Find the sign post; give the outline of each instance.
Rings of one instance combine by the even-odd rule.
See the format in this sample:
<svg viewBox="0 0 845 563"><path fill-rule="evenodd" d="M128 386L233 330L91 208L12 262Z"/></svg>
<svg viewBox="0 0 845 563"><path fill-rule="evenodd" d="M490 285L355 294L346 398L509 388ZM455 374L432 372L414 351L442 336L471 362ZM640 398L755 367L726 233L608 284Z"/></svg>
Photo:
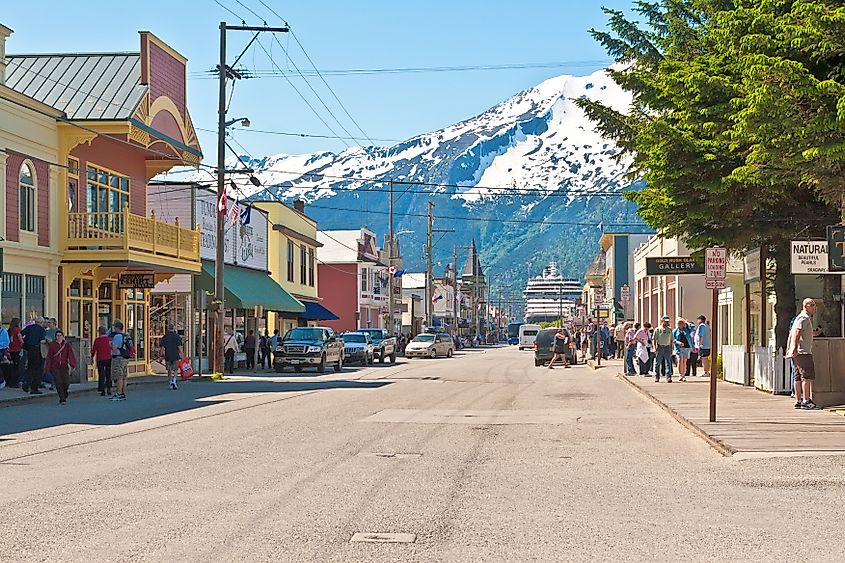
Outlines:
<svg viewBox="0 0 845 563"><path fill-rule="evenodd" d="M705 287L712 290L711 329L711 358L710 383L709 422L716 422L717 369L718 347L718 290L726 287L727 248L711 247L705 250Z"/></svg>

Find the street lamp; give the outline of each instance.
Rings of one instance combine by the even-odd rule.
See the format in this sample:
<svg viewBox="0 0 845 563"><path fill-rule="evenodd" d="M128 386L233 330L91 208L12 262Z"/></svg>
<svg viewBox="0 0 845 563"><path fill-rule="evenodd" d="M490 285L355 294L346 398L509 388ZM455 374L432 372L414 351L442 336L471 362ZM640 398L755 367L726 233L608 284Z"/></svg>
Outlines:
<svg viewBox="0 0 845 563"><path fill-rule="evenodd" d="M232 119L225 122L224 127L229 127L235 123L239 121L241 126L246 128L250 127L250 122L249 118L245 117L241 117L239 118Z"/></svg>

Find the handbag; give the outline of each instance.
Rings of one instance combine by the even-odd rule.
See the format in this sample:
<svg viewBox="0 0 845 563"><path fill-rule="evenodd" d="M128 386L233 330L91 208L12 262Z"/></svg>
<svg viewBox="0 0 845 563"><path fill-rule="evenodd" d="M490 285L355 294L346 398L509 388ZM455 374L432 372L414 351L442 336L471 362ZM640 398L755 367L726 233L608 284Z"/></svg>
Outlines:
<svg viewBox="0 0 845 563"><path fill-rule="evenodd" d="M177 371L179 372L181 380L186 380L191 378L194 374L190 359L184 358L177 362Z"/></svg>

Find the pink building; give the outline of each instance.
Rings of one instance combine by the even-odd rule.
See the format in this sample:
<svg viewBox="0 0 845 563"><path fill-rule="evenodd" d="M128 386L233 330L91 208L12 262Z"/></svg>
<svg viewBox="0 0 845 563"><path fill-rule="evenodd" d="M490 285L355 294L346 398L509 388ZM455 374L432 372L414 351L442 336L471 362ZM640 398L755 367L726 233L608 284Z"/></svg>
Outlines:
<svg viewBox="0 0 845 563"><path fill-rule="evenodd" d="M371 231L363 227L359 230L318 231L318 241L323 245L318 251L319 296L323 305L341 318L334 321L326 321L325 325L339 332L354 330L360 327L382 328L387 326L389 280L388 265L381 260L376 235Z"/></svg>

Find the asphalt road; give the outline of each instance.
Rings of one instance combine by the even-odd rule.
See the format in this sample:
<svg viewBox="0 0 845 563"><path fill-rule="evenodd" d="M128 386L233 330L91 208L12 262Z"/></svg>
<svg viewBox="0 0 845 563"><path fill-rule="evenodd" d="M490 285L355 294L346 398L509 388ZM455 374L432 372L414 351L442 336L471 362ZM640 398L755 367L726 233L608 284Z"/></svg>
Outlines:
<svg viewBox="0 0 845 563"><path fill-rule="evenodd" d="M0 408L0 561L564 561L599 560L632 561L844 560L845 459L841 457L781 458L738 461L722 457L607 371L535 368L530 354L511 347L461 353L453 359L415 360L363 369L345 368L341 374L238 377L222 382L189 382L176 392L150 385L131 390L125 403L111 403L94 394L74 396L64 408L47 401ZM356 532L375 540L378 533L413 534L413 543L351 542Z"/></svg>

